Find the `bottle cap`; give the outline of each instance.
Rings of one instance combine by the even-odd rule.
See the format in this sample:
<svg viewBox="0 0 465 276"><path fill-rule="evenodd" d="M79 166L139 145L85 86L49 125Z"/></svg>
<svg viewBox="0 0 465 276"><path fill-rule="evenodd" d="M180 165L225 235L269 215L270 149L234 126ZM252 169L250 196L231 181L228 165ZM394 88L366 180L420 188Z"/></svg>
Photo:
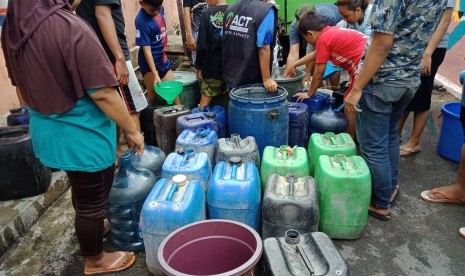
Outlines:
<svg viewBox="0 0 465 276"><path fill-rule="evenodd" d="M181 187L187 184L187 177L185 175L179 174L177 175L175 175L172 179L172 181L180 187Z"/></svg>

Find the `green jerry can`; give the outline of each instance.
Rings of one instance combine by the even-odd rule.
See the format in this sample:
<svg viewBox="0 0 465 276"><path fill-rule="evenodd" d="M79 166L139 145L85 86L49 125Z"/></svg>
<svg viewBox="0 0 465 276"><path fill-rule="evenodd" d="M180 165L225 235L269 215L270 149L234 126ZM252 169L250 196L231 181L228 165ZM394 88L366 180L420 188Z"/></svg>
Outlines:
<svg viewBox="0 0 465 276"><path fill-rule="evenodd" d="M320 212L319 230L325 233L332 238L341 239L358 239L362 234L366 225L371 195L371 175L368 167L362 157L358 156L353 156L347 157L342 154L337 154L333 157L325 155L319 157L319 165L316 169L316 178L317 190Z"/></svg>
<svg viewBox="0 0 465 276"><path fill-rule="evenodd" d="M269 176L273 174L277 174L285 177L288 174L292 174L298 177L310 176L309 175L308 155L304 147L296 147L292 148L286 145L283 145L278 148L270 146L265 147L262 160L260 173L262 186L262 194L266 189L266 184Z"/></svg>
<svg viewBox="0 0 465 276"><path fill-rule="evenodd" d="M356 147L355 143L349 134L345 133L335 134L332 132L326 132L325 134L321 134L317 133L312 134L309 140L308 147L309 160L310 168L310 175L314 177L315 175L315 169L318 164L318 158L323 155L334 156L337 154L343 154L346 156L351 156L356 155Z"/></svg>

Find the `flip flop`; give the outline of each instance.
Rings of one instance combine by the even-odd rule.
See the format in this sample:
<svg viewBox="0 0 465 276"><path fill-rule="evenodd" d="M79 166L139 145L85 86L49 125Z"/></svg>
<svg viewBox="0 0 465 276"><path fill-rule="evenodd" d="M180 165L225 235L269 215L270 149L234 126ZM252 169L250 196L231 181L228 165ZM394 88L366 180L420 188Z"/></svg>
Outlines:
<svg viewBox="0 0 465 276"><path fill-rule="evenodd" d="M135 261L135 257L134 253L130 252L127 252L119 251L117 252L120 256L111 264L105 269L103 269L91 272L86 272L86 268L84 268L84 275L88 276L91 275L99 275L109 273L118 272L129 268L133 265ZM127 253L132 254L129 260L122 267L120 263L120 262L129 254Z"/></svg>
<svg viewBox="0 0 465 276"><path fill-rule="evenodd" d="M462 228L459 228L458 232L461 237L465 238L465 227L460 227Z"/></svg>
<svg viewBox="0 0 465 276"><path fill-rule="evenodd" d="M400 156L406 157L412 155L416 153L418 153L422 150L421 146L420 148L416 150L411 148L401 147L400 148ZM401 152L404 151L404 153Z"/></svg>
<svg viewBox="0 0 465 276"><path fill-rule="evenodd" d="M373 211L370 210L368 211L369 215L370 215L379 220L384 221L389 221L391 218L391 213L389 213L385 215L377 213Z"/></svg>
<svg viewBox="0 0 465 276"><path fill-rule="evenodd" d="M396 204L397 199L400 192L400 188L399 185L396 185L395 189L394 187L394 191L392 195L391 194L391 198L393 194L394 196L390 202L391 207L392 206L395 206Z"/></svg>
<svg viewBox="0 0 465 276"><path fill-rule="evenodd" d="M436 189L429 190L423 191L420 195L421 199L427 202L434 203L465 203L465 202L461 200L454 197L454 196L447 192L441 191L436 188ZM432 198L431 195L435 195L437 194L443 197L441 198Z"/></svg>

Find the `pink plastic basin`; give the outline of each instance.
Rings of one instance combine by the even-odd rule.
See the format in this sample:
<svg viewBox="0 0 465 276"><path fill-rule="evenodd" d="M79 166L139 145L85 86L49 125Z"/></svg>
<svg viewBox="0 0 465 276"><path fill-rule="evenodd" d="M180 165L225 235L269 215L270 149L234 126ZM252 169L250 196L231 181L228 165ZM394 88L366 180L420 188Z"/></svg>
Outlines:
<svg viewBox="0 0 465 276"><path fill-rule="evenodd" d="M158 251L158 260L164 272L168 275L178 276L205 275L222 275L226 276L253 275L254 268L261 256L263 248L259 234L249 226L238 222L227 220L207 220L193 223L178 229L166 237L162 242Z"/></svg>

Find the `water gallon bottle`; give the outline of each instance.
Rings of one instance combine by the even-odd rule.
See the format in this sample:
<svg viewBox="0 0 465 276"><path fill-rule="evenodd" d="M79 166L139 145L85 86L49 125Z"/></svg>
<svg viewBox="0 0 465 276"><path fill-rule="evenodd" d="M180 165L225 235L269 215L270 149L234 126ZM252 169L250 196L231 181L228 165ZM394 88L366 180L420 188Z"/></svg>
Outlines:
<svg viewBox="0 0 465 276"><path fill-rule="evenodd" d="M262 239L273 237L282 237L285 232L290 229L298 230L301 234L317 231L319 222L319 209L315 182L313 178L309 176L300 178L291 174L286 175L285 177L274 174L268 178L262 206Z"/></svg>
<svg viewBox="0 0 465 276"><path fill-rule="evenodd" d="M7 117L7 126L29 125L30 117L29 108L26 106L22 106L24 107L14 108L9 110L10 114Z"/></svg>
<svg viewBox="0 0 465 276"><path fill-rule="evenodd" d="M299 177L309 176L309 170L308 157L305 148L299 147L290 148L290 147L284 145L278 148L267 146L264 151L260 172L262 185L262 191L265 191L267 181L269 176L273 174L277 174L283 176L289 174L293 174Z"/></svg>
<svg viewBox="0 0 465 276"><path fill-rule="evenodd" d="M146 199L141 212L140 223L143 238L145 243L146 263L151 273L155 275L164 275L157 257L158 248L165 237L172 232L181 227L191 223L206 219L205 194L199 182L195 180L188 181L185 175L176 175L171 180L163 178L157 182L155 186Z"/></svg>
<svg viewBox="0 0 465 276"><path fill-rule="evenodd" d="M219 130L218 132L219 138L225 138L228 134L227 114L225 109L223 106L217 105L212 107L208 106L204 106L202 109L198 108L194 108L191 113L198 113L202 112L209 113L214 113L215 115L215 120L217 121Z"/></svg>
<svg viewBox="0 0 465 276"><path fill-rule="evenodd" d="M306 104L300 103L293 103L288 103L289 111L289 134L288 145L292 146L307 147L308 143L309 131L309 119L308 108Z"/></svg>
<svg viewBox="0 0 465 276"><path fill-rule="evenodd" d="M214 166L216 163L215 157L217 149L217 144L218 138L216 132L209 129L200 128L194 131L190 130L184 130L179 136L176 141L176 150L186 150L191 149L198 153L203 152L207 154L210 160L211 165Z"/></svg>
<svg viewBox="0 0 465 276"><path fill-rule="evenodd" d="M208 215L209 219L226 219L241 222L253 228L258 232L260 231L261 199L261 191L259 174L255 164L250 162L243 163L240 157L231 157L229 162L220 161L216 166L209 184L207 193Z"/></svg>
<svg viewBox="0 0 465 276"><path fill-rule="evenodd" d="M193 114L183 115L178 118L176 123L177 135L179 135L185 130L190 130L195 131L200 128L213 130L218 134L218 123L216 122L214 113L197 113Z"/></svg>
<svg viewBox="0 0 465 276"><path fill-rule="evenodd" d="M319 112L313 113L310 118L310 133L318 133L323 134L326 132L332 132L337 134L341 133L346 132L348 125L348 121L345 115L342 113L334 110L335 106L335 100L333 97L329 97L327 105L325 109Z"/></svg>
<svg viewBox="0 0 465 276"><path fill-rule="evenodd" d="M163 163L166 158L165 154L160 148L148 145L145 145L143 153L139 156L134 154L134 150L130 150L131 154L131 161L134 167L138 169L146 169L150 171L155 175L156 179L159 179L160 177Z"/></svg>
<svg viewBox="0 0 465 276"><path fill-rule="evenodd" d="M268 238L264 240L263 268L262 275L271 276L280 276L284 275L303 276L315 275L322 276L350 276L349 267L332 241L327 235L321 232L310 233L301 235L298 231L291 229L285 232L284 237Z"/></svg>
<svg viewBox="0 0 465 276"><path fill-rule="evenodd" d="M216 156L216 161L229 161L230 158L236 156L241 158L243 162L251 162L255 163L256 167L260 169L260 157L257 144L254 137L250 136L243 139L242 140L239 134L231 134L231 138L222 138L218 140L218 150Z"/></svg>
<svg viewBox="0 0 465 276"><path fill-rule="evenodd" d="M144 245L139 226L139 218L141 209L144 202L155 183L155 177L153 173L145 169L140 170L135 168L131 162L131 156L129 152L125 152L120 155L120 166L118 171L115 176L108 200L107 214L110 224L111 238L116 247L121 250L140 251L144 249Z"/></svg>
<svg viewBox="0 0 465 276"><path fill-rule="evenodd" d="M310 168L310 175L314 176L315 172L315 168L320 156L324 155L333 156L337 154L343 154L347 156L351 156L356 155L356 147L355 143L349 134L345 133L335 134L331 132L326 132L325 134L313 133L310 138L308 145L309 160Z"/></svg>
<svg viewBox="0 0 465 276"><path fill-rule="evenodd" d="M333 157L323 155L319 157L319 164L316 169L316 173L315 177L317 185L320 213L320 219L319 230L336 239L358 239L362 234L366 225L371 194L371 175L368 167L362 157L358 156L347 157L341 154L338 154Z"/></svg>
<svg viewBox="0 0 465 276"><path fill-rule="evenodd" d="M197 153L193 150L190 149L185 151L183 150L179 150L176 152L169 154L164 163L162 167L162 178L170 179L178 174L182 174L186 176L188 180L198 180L206 192L208 182L210 177L212 168L207 154L202 152L203 153Z"/></svg>

